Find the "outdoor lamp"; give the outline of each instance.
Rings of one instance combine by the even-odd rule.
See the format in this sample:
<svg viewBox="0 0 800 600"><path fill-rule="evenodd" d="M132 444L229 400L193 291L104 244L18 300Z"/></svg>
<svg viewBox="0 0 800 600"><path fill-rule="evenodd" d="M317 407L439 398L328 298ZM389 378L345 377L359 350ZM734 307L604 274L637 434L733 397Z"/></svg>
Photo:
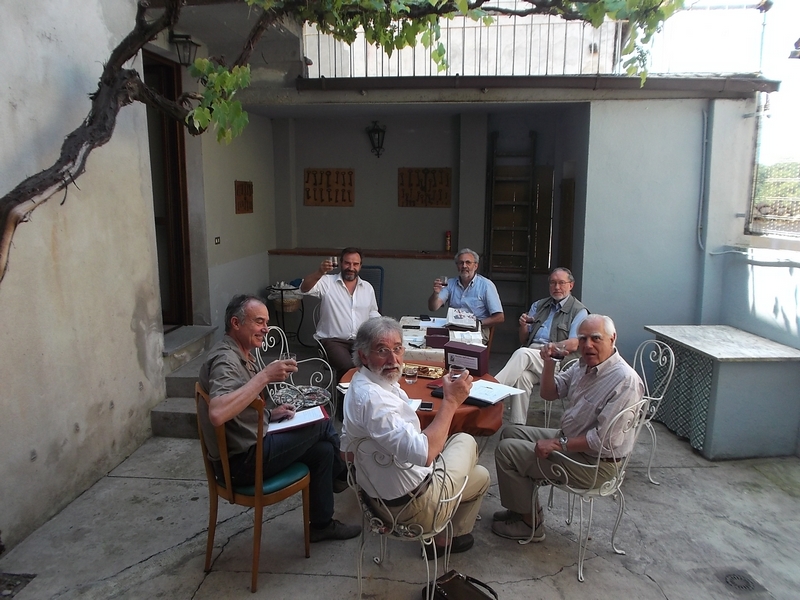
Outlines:
<svg viewBox="0 0 800 600"><path fill-rule="evenodd" d="M377 121L373 121L371 126L366 129L366 132L369 138L373 153L379 158L385 147L383 147L386 128L379 125Z"/></svg>
<svg viewBox="0 0 800 600"><path fill-rule="evenodd" d="M175 34L172 30L169 33L169 42L175 46L179 64L183 66L188 66L194 63L196 57L197 49L201 44L194 42L189 34Z"/></svg>

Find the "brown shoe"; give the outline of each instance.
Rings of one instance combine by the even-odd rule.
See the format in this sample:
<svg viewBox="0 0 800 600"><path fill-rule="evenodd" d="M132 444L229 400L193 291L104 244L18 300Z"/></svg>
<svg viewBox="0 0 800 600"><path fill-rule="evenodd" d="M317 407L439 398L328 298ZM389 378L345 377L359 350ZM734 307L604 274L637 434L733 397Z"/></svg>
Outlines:
<svg viewBox="0 0 800 600"><path fill-rule="evenodd" d="M514 521L495 521L492 525L492 532L499 536L507 539L520 540L529 540L532 542L539 542L544 541L545 537L544 523L539 523L535 530L521 519Z"/></svg>

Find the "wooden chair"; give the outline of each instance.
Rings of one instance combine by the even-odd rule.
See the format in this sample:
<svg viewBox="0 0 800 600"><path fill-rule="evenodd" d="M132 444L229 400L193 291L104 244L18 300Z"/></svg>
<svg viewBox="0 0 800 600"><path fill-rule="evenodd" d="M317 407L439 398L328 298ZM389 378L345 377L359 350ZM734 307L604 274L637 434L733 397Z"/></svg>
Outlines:
<svg viewBox="0 0 800 600"><path fill-rule="evenodd" d="M560 456L565 463L583 468L593 473L593 482L589 485L582 485L570 480L569 474L560 464L549 462L544 466L539 458L536 459L543 473L548 466L554 476L541 482L542 485L552 485L548 505L552 508L553 496L553 489L557 488L568 493L569 497L567 525L571 524L575 501L580 500L580 521L578 541L579 545L578 552L577 575L579 581L584 582L583 568L588 541L591 537L591 529L594 499L610 496L618 500L618 511L611 538L611 545L615 553L624 555L626 551L616 548L615 537L624 512L625 500L621 488L632 452L626 457L612 457L613 461L605 463L613 465L614 471L613 476L607 481L599 481L599 469L602 459L597 458L588 463L576 461L560 452L551 453ZM620 431L633 436L635 444L647 419L649 399L644 398L613 417L602 440L602 447L611 448L609 441L611 435ZM535 503L538 486L533 487L532 512L536 514ZM589 504L588 519L584 528L584 503ZM519 542L523 544L531 541L535 532L535 527L530 538Z"/></svg>
<svg viewBox="0 0 800 600"><path fill-rule="evenodd" d="M434 544L434 537L445 529L448 544L452 541L453 533L451 520L460 503L468 477L457 491L448 475L444 458L440 456L443 473L442 477L446 483L441 488L436 511L432 521L434 525L433 530L425 530L422 525L403 521L403 515L413 499L394 514L389 509L383 500L370 498L359 485L355 475L356 471L354 460L361 454L373 453L381 457L376 459L376 463L383 466L382 462L384 454L371 438L358 438L347 448L348 484L355 493L362 510L362 527L359 551L357 559L357 573L360 599L362 595L362 567L364 550L368 531L380 536L380 554L372 559L375 564L380 565L386 560L387 538L421 543L423 560L425 557L425 548ZM425 590L431 589L431 572L429 562L425 560L427 577ZM443 572L446 572L449 559L449 549L444 553ZM434 579L438 570L438 557L434 550ZM407 469L391 457L391 464ZM363 471L359 471L358 478L364 478ZM450 496L444 494L448 487ZM393 515L391 520L384 515ZM367 450L363 446L369 446L372 450Z"/></svg>
<svg viewBox="0 0 800 600"><path fill-rule="evenodd" d="M310 524L309 491L310 475L307 465L300 463L294 463L277 475L263 480L263 423L264 401L258 396L249 407L256 409L258 416L258 427L256 451L255 485L232 487L224 424L215 428L216 438L224 479L223 483L218 482L210 459L200 420L200 402L206 402L206 415L209 397L196 382L195 391L196 406L198 411L198 426L203 457L209 488L209 500L210 510L205 563L204 570L210 572L218 508L218 497L223 498L233 504L254 508L253 558L252 566L251 593L257 590L257 583L264 507L277 503L297 493L302 491L304 542L305 541L305 558L310 557Z"/></svg>

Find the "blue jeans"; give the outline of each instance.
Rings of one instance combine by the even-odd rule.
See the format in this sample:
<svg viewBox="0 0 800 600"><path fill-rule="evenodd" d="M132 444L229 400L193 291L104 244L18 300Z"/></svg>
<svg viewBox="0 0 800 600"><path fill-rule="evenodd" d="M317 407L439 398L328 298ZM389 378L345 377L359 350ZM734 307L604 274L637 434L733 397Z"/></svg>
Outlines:
<svg viewBox="0 0 800 600"><path fill-rule="evenodd" d="M340 456L340 446L339 437L330 421L326 419L301 428L278 433L265 435L263 446L263 475L265 479L276 475L295 462L300 462L308 466L310 473L310 521L314 527L323 527L331 522L334 510L333 489L333 479L344 471L345 465ZM229 457L233 486L253 485L255 480L255 444L245 453Z"/></svg>

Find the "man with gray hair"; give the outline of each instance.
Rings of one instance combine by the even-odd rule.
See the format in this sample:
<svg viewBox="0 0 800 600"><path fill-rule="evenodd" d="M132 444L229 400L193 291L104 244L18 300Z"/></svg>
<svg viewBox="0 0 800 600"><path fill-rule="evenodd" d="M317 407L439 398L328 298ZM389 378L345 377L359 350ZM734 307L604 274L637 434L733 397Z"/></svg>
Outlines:
<svg viewBox="0 0 800 600"><path fill-rule="evenodd" d="M434 521L440 497L450 497L466 483L460 503L452 519L454 534L450 552L463 552L472 547L474 540L471 534L483 498L489 487L490 479L488 471L478 464L478 450L474 437L464 433L448 434L455 411L468 397L473 378L467 374L452 380L447 374L443 379L443 401L432 422L423 430L406 394L399 385L403 360L402 330L398 322L388 317L376 317L367 321L359 327L354 345L353 360L360 370L354 375L345 395L342 437L342 449L354 455L357 482L368 496L381 499L393 516L405 523L403 515L429 532L443 524ZM439 534L433 546L426 546L427 557L441 556L445 549L445 535Z"/></svg>
<svg viewBox="0 0 800 600"><path fill-rule="evenodd" d="M268 332L269 313L263 299L254 296L236 295L228 304L225 315L225 335L209 352L199 374L199 384L209 397L209 403L199 402L198 419L208 446L208 452L218 480L221 476L220 454L216 441L215 427L224 425L233 486L252 486L255 480L258 421L256 410L248 405L262 393L271 407L264 412L263 463L263 478L273 477L296 461L308 465L311 478L309 487L310 503L311 542L350 539L360 534L361 526L344 524L334 518L334 492L346 490L346 469L340 455L339 437L329 420L320 421L295 429L272 433L267 432L268 424L294 418L294 407L285 404L274 406L265 387L271 383L284 381L298 369L295 359L273 361L260 370L256 366L252 351L262 345Z"/></svg>
<svg viewBox="0 0 800 600"><path fill-rule="evenodd" d="M633 448L633 431L613 430L609 436L609 428L613 419L643 398L644 386L636 371L625 362L615 348L616 332L613 321L609 317L594 314L587 317L578 329L578 341L581 360L556 376L552 344L544 345L540 351L544 364L541 382L541 395L545 400L566 399L566 407L559 429L518 426L508 426L503 431L495 455L501 504L508 509L495 512L491 531L504 538L539 542L545 539L543 516L537 495L532 511L532 495L546 475L554 481L562 478L557 474L566 472L570 482L587 486L592 485L594 472L565 460L562 455L583 463L599 463L598 481L594 484L598 487L614 476L614 463L629 455ZM604 439L610 447L601 447Z"/></svg>
<svg viewBox="0 0 800 600"><path fill-rule="evenodd" d="M523 313L519 320L519 340L521 347L516 350L501 371L495 375L497 382L524 390L510 398L511 422L520 425L526 424L532 389L539 383L543 366L540 350L543 346L551 342L556 343L556 350L561 356L575 353L578 347L577 331L579 326L588 314L586 307L571 294L574 284L574 278L569 268L557 267L550 272L548 279L550 295L533 303L527 313Z"/></svg>
<svg viewBox="0 0 800 600"><path fill-rule="evenodd" d="M430 311L436 311L446 303L452 308L466 309L473 313L484 328L493 326L504 322L503 308L495 284L490 280L477 273L479 265L479 254L468 248L463 248L455 257L455 263L459 272L459 276L444 281L436 279L433 285L433 292L428 301L428 307Z"/></svg>

